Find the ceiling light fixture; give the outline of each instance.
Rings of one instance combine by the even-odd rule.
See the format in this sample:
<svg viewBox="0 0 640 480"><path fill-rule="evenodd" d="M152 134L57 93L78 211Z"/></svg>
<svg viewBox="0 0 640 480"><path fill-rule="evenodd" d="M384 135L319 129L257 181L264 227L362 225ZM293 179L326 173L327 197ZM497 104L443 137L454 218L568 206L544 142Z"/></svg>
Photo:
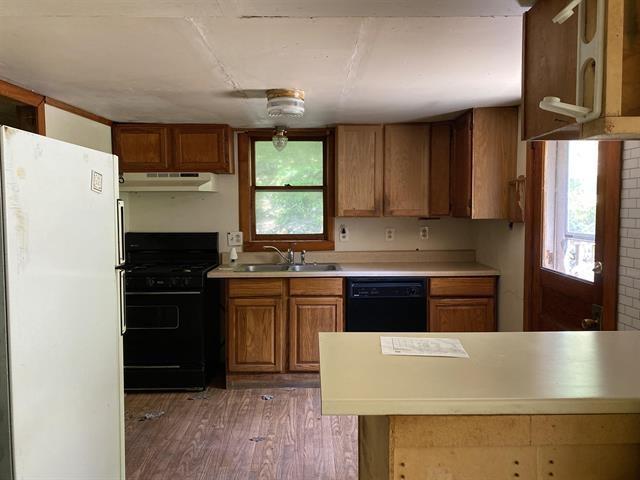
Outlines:
<svg viewBox="0 0 640 480"><path fill-rule="evenodd" d="M274 147L277 151L282 151L286 146L288 142L287 132L286 127L282 126L275 126L275 132L272 138L272 142Z"/></svg>
<svg viewBox="0 0 640 480"><path fill-rule="evenodd" d="M267 114L272 117L283 116L301 117L304 113L305 109L304 104L304 91L296 89L270 89L266 91L267 99Z"/></svg>

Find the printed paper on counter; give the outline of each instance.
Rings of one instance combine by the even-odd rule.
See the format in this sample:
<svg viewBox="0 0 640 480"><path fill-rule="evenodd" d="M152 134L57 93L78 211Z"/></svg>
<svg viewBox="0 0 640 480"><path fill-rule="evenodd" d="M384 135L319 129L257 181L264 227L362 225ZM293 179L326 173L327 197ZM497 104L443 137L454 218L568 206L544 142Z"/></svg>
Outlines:
<svg viewBox="0 0 640 480"><path fill-rule="evenodd" d="M466 358L470 358L458 339L452 338L427 338L405 337L389 337L381 336L380 338L382 353L386 355L428 356Z"/></svg>

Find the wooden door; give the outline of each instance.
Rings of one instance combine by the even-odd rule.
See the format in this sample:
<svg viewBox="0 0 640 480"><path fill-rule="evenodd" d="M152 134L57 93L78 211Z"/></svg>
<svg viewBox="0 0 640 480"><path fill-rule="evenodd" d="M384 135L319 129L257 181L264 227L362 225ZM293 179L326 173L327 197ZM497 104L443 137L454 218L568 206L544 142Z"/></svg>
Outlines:
<svg viewBox="0 0 640 480"><path fill-rule="evenodd" d="M159 125L124 125L113 125L113 142L114 152L119 158L119 167L122 172L168 171L170 167L170 159L168 127Z"/></svg>
<svg viewBox="0 0 640 480"><path fill-rule="evenodd" d="M429 180L430 126L421 124L409 124L405 125L385 125L384 183L384 216L392 216L424 217L429 216Z"/></svg>
<svg viewBox="0 0 640 480"><path fill-rule="evenodd" d="M616 320L621 159L621 142L536 142L530 145L528 152L527 179L525 258L525 330L545 330L616 329Z"/></svg>
<svg viewBox="0 0 640 480"><path fill-rule="evenodd" d="M451 155L452 125L448 122L433 124L431 128L430 179L430 185L429 190L430 198L429 207L431 216L444 216L449 215L450 209L450 175Z"/></svg>
<svg viewBox="0 0 640 480"><path fill-rule="evenodd" d="M494 298L431 298L429 301L429 332L487 332L496 330L495 307Z"/></svg>
<svg viewBox="0 0 640 480"><path fill-rule="evenodd" d="M339 125L336 134L337 149L336 164L336 174L337 216L344 217L369 217L382 215L383 173L383 128L379 125Z"/></svg>
<svg viewBox="0 0 640 480"><path fill-rule="evenodd" d="M228 301L227 355L229 372L283 372L284 323L283 301L279 298L233 298Z"/></svg>
<svg viewBox="0 0 640 480"><path fill-rule="evenodd" d="M524 98L523 135L524 139L531 139L575 123L574 118L542 110L539 106L540 101L547 96L559 97L561 101L571 104L576 104L576 73L578 18L577 12L562 24L553 23L552 19L568 4L567 0L543 0L536 3L524 16L523 94Z"/></svg>
<svg viewBox="0 0 640 480"><path fill-rule="evenodd" d="M453 149L451 169L451 215L454 217L463 217L467 218L471 216L471 184L472 152L472 132L473 112L471 111L455 120L453 134Z"/></svg>
<svg viewBox="0 0 640 480"><path fill-rule="evenodd" d="M231 140L231 129L225 125L177 125L172 128L174 147L174 165L177 171L211 172L218 173L233 173L233 166Z"/></svg>
<svg viewBox="0 0 640 480"><path fill-rule="evenodd" d="M289 371L319 371L319 332L334 332L343 330L343 300L339 297L292 297L290 301L289 316L290 347L289 354Z"/></svg>

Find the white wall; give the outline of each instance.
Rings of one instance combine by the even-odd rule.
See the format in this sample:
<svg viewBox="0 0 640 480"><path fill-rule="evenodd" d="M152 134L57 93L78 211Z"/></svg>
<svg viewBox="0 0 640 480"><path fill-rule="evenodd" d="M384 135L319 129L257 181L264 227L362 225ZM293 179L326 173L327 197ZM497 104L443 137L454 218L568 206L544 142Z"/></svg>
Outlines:
<svg viewBox="0 0 640 480"><path fill-rule="evenodd" d="M524 223L514 224L513 229L509 229L508 220L478 220L474 222L475 234L475 245L477 261L495 268L501 272L498 294L498 327L500 331L523 331L524 307ZM519 142L518 146L517 167L517 175L524 175L526 171L526 142ZM522 118L522 110L519 117Z"/></svg>
<svg viewBox="0 0 640 480"><path fill-rule="evenodd" d="M45 116L46 136L60 140L109 153L112 153L111 134L111 128L106 125L66 111L50 105L45 104Z"/></svg>
<svg viewBox="0 0 640 480"><path fill-rule="evenodd" d="M629 141L624 144L622 175L622 183L620 221L619 285L618 300L618 330L640 330L640 141Z"/></svg>

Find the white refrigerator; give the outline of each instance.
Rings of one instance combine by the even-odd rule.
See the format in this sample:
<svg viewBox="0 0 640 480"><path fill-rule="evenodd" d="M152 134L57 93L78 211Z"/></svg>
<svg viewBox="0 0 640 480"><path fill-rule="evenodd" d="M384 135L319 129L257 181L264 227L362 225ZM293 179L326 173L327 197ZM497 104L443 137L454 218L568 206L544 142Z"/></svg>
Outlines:
<svg viewBox="0 0 640 480"><path fill-rule="evenodd" d="M123 264L121 206L118 201L118 157L3 126L0 130L0 195L0 473L0 480L124 480L124 417L122 335L124 330L122 270L117 267Z"/></svg>

